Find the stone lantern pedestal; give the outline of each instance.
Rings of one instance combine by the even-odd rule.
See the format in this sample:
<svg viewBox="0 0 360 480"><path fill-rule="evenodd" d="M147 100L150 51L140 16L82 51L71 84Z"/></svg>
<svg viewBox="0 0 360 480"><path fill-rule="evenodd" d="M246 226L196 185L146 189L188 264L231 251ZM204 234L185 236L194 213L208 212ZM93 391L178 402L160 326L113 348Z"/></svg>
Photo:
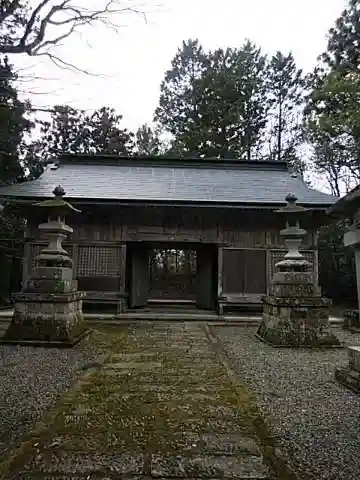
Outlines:
<svg viewBox="0 0 360 480"><path fill-rule="evenodd" d="M360 346L351 346L347 348L349 362L347 366L343 368L335 368L335 377L337 381L357 393L360 393Z"/></svg>
<svg viewBox="0 0 360 480"><path fill-rule="evenodd" d="M13 344L64 347L71 347L84 337L89 331L85 323L82 308L84 293L77 291L77 282L73 278L73 267L72 260L62 245L62 241L74 230L65 223L64 214L69 210L77 211L69 203L64 201L62 197L65 193L62 187L56 187L54 191L55 198L36 205L49 211L47 222L39 225L39 229L48 240L48 246L42 249L36 260L38 265L33 271L20 293L15 294L15 311L10 325L3 338L2 343Z"/></svg>
<svg viewBox="0 0 360 480"><path fill-rule="evenodd" d="M360 229L358 229L355 222L350 228L344 235L344 245L353 249L355 257L356 277L357 281L358 299L358 309L348 310L344 312L344 321L343 328L350 331L354 333L360 333Z"/></svg>
<svg viewBox="0 0 360 480"><path fill-rule="evenodd" d="M321 296L321 291L314 278L311 263L305 260L299 249L303 239L307 232L300 228L298 220L293 219L306 210L296 204L296 196L289 194L286 198L287 206L279 210L279 213L286 213L292 221L287 221L285 229L280 232L281 236L285 238L285 245L288 250L283 259L275 265L276 269L268 295L263 298L263 316L257 335L260 339L273 346L282 347L329 347L340 346L340 342L331 331L329 324L329 317L331 301Z"/></svg>
<svg viewBox="0 0 360 480"><path fill-rule="evenodd" d="M344 312L344 323L343 328L353 333L360 333L360 231L357 227L357 220L356 218L353 224L344 236L344 246L350 246L354 249L358 296L358 309ZM347 348L349 361L347 366L338 368L335 369L335 379L340 383L357 393L360 393L360 346L351 346ZM360 215L357 212L357 217Z"/></svg>

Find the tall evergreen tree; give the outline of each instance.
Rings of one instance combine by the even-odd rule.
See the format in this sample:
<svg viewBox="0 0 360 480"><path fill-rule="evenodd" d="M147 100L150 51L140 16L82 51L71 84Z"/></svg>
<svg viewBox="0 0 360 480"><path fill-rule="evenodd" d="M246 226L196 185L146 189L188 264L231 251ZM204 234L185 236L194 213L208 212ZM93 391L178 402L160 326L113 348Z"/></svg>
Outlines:
<svg viewBox="0 0 360 480"><path fill-rule="evenodd" d="M32 124L25 116L29 105L19 100L16 84L16 76L11 65L6 57L0 57L0 185L26 180L26 172L23 152L24 148L24 135L30 131ZM7 302L14 264L17 260L17 265L20 265L23 237L23 223L17 212L13 212L7 206L5 209L1 208L0 217L0 304ZM20 266L16 271L20 272Z"/></svg>
<svg viewBox="0 0 360 480"><path fill-rule="evenodd" d="M360 91L359 71L360 67L360 1L350 0L346 8L329 31L327 51L319 58L321 62L316 68L312 79L313 87L305 109L305 134L313 149L313 161L316 171L326 178L333 193L340 195L346 190L350 189L360 181L360 117L359 113ZM342 299L356 298L356 285L353 260L353 253L344 247L342 239L347 226L343 221L336 225L322 229L319 241L319 270L325 292L332 296L337 295Z"/></svg>
<svg viewBox="0 0 360 480"><path fill-rule="evenodd" d="M158 155L164 153L164 146L161 141L159 137L159 133L148 125L144 124L137 129L135 136L135 150L136 154L141 155Z"/></svg>
<svg viewBox="0 0 360 480"><path fill-rule="evenodd" d="M304 93L305 81L301 70L296 67L295 59L291 53L286 56L279 51L270 59L267 77L268 83L267 90L268 98L271 108L269 117L270 149L270 158L280 161L284 160L288 162L296 169L302 169L301 161L297 154L297 148L301 142L301 109L304 99Z"/></svg>
<svg viewBox="0 0 360 480"><path fill-rule="evenodd" d="M217 50L208 54L209 64L201 79L197 82L199 86L198 90L202 92L200 103L201 116L199 120L202 125L207 126L201 130L205 133L202 142L205 156L234 156L249 160L257 156L257 150L261 132L266 123L267 105L264 99L266 92L265 75L266 67L265 58L253 43L247 41L244 46L238 49Z"/></svg>
<svg viewBox="0 0 360 480"><path fill-rule="evenodd" d="M347 7L336 21L334 27L329 30L327 51L320 58L322 62L316 69L313 76L313 88L306 107L305 131L308 139L314 147L314 163L317 170L321 173L325 173L332 183L331 188L335 191L340 192L353 186L360 178L360 165L359 161L360 147L359 106L360 94L360 83L359 79L360 61L359 47L360 41L360 0L349 0ZM330 152L327 160L325 152Z"/></svg>
<svg viewBox="0 0 360 480"><path fill-rule="evenodd" d="M32 123L26 118L27 104L19 100L17 90L15 86L16 76L13 71L13 69L6 56L0 59L0 183L9 183L20 180L24 177L24 168L20 159L20 152L25 133L30 131Z"/></svg>
<svg viewBox="0 0 360 480"><path fill-rule="evenodd" d="M191 156L209 157L235 156L249 159L255 156L262 130L266 123L267 105L264 99L266 92L265 74L266 68L266 60L257 47L248 41L241 49L220 49L206 54L196 40L183 44L183 49L177 53L161 87L160 103L154 118L160 123L164 130L173 136L172 149L174 153Z"/></svg>
<svg viewBox="0 0 360 480"><path fill-rule="evenodd" d="M83 140L84 148L92 153L98 153L118 155L127 155L133 152L134 144L133 134L121 125L123 117L112 108L107 107L103 107L89 115L85 116L84 123L84 128L87 133Z"/></svg>
<svg viewBox="0 0 360 480"><path fill-rule="evenodd" d="M62 154L111 154L126 155L132 153L133 149L133 135L126 128L122 128L121 124L122 116L118 114L112 109L107 107L103 107L89 114L79 110L66 106L55 106L52 113L50 121L42 122L41 134L41 138L34 142L32 146L33 150L41 157L50 160L55 158Z"/></svg>
<svg viewBox="0 0 360 480"><path fill-rule="evenodd" d="M323 61L331 70L335 70L344 74L351 72L359 72L360 66L360 0L349 0L345 9L336 21L334 26L329 30L327 50L321 57Z"/></svg>
<svg viewBox="0 0 360 480"><path fill-rule="evenodd" d="M174 139L173 150L179 153L193 155L198 155L199 149L199 142L198 141L199 133L194 126L199 126L199 105L202 92L198 90L197 82L202 76L206 68L207 62L207 58L203 49L197 40L189 40L182 43L182 48L178 50L171 64L171 68L166 72L164 81L161 84L161 90L159 104L156 110L154 119L162 126L164 130L172 135Z"/></svg>

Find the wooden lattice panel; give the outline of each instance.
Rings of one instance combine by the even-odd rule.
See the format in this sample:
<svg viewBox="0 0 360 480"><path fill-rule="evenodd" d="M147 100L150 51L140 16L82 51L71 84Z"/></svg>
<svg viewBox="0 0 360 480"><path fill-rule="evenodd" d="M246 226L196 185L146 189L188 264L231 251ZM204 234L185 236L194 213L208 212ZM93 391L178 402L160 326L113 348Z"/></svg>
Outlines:
<svg viewBox="0 0 360 480"><path fill-rule="evenodd" d="M271 279L275 272L275 264L284 258L284 256L287 252L287 250L278 250L276 251L271 251L270 254L270 277ZM315 258L315 256L314 251L306 250L301 251L301 252L305 259L311 263L313 267L314 272L316 271Z"/></svg>
<svg viewBox="0 0 360 480"><path fill-rule="evenodd" d="M119 277L120 275L121 261L121 248L117 247L87 246L78 246L78 253L76 269L76 277L92 277L96 276Z"/></svg>
<svg viewBox="0 0 360 480"><path fill-rule="evenodd" d="M31 244L30 247L30 256L29 263L31 270L33 269L37 266L37 262L36 258L40 253L41 249L42 249L46 246L45 242L40 244ZM72 257L72 247L73 246L64 244L63 246L66 251L67 251L69 256Z"/></svg>

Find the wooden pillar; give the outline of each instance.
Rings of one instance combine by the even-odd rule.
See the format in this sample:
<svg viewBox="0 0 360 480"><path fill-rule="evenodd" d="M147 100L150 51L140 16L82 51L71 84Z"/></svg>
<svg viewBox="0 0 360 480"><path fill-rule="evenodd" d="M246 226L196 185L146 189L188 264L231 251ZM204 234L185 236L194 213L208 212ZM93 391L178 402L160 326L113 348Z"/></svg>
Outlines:
<svg viewBox="0 0 360 480"><path fill-rule="evenodd" d="M121 293L126 291L126 278L127 272L126 265L127 247L126 243L122 244L121 243L120 249L121 247L120 256L120 269L119 267L120 275L120 283L119 287Z"/></svg>
<svg viewBox="0 0 360 480"><path fill-rule="evenodd" d="M24 287L25 283L31 272L31 246L28 240L26 238L24 245L24 250L22 262L23 262L22 273L22 287Z"/></svg>
<svg viewBox="0 0 360 480"><path fill-rule="evenodd" d="M223 247L218 247L218 274L217 291L217 295L218 297L222 294L223 288Z"/></svg>

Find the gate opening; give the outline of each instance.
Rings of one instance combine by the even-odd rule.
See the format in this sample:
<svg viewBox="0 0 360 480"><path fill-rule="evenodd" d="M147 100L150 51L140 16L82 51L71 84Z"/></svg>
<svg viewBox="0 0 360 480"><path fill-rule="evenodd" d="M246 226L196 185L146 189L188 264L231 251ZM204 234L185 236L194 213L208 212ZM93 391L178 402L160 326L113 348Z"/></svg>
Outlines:
<svg viewBox="0 0 360 480"><path fill-rule="evenodd" d="M197 253L195 249L172 248L155 248L149 251L149 300L167 300L195 302L197 293L196 285L197 265L196 259Z"/></svg>

